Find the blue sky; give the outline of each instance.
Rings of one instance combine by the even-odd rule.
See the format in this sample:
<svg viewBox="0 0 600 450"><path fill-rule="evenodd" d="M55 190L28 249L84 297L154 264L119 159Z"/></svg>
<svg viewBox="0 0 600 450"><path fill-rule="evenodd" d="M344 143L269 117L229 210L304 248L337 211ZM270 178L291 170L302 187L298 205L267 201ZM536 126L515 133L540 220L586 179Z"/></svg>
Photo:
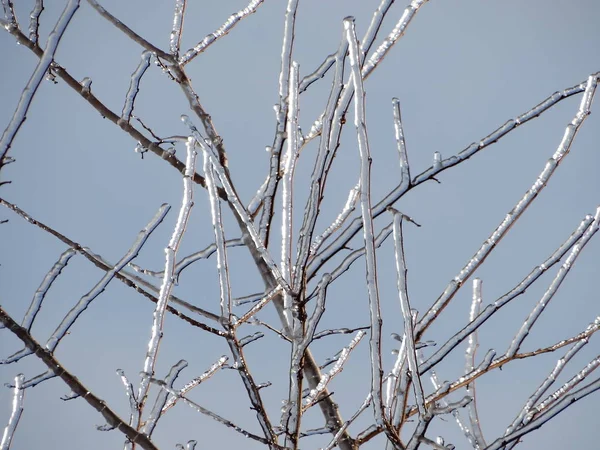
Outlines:
<svg viewBox="0 0 600 450"><path fill-rule="evenodd" d="M393 131L391 98L400 98L412 175L431 167L435 150L447 158L489 134L504 122L528 110L553 93L584 81L598 67L598 4L592 0L507 2L430 1L422 8L405 35L366 82L368 127L373 163L373 199L379 199L399 182L399 171ZM17 161L3 169L1 196L77 242L116 263L163 202L174 208L135 262L151 269L161 268L182 192L180 175L153 154L140 157L131 138L101 116L61 80L56 84L44 81L10 153ZM581 95L566 100L462 164L408 193L395 206L424 226L406 228L406 249L412 307L424 312L536 179L577 111ZM232 176L243 201L249 202L269 169L266 148L273 140L285 2L266 1L255 13L188 65L189 77L228 148ZM484 305L509 290L559 246L585 217L599 205L600 129L594 105L569 154L541 195L476 274L483 279ZM118 413L127 417L127 401L115 369L122 368L137 385L151 324L153 305L115 280L82 317L57 352L57 358ZM118 114L142 51L83 1L58 49L56 60L78 80L90 76L94 94ZM60 380L52 380L26 393L24 417L11 448L17 450L44 446L99 449L122 445L123 437L116 432L97 433L102 418L81 400L64 402L58 398L69 392ZM66 246L4 209L0 243L0 303L14 318L21 318L41 280ZM597 317L598 238L589 243L524 348L530 351L578 333ZM300 1L294 55L303 77L338 47L344 16L355 16L359 37L365 32L378 1ZM554 354L510 365L478 381L483 431L490 439L501 433L558 358ZM154 65L144 77L135 111L160 137L187 133L179 117L190 113L184 94ZM189 361L180 383L200 374L228 350L222 343L168 317L157 372L163 376L180 358ZM161 449L193 438L210 447L259 446L181 405L169 412L153 437ZM43 344L67 310L104 275L80 256L75 257L53 287L32 333ZM522 448L590 447L594 441L593 399L587 398L538 432L525 438ZM369 323L362 259L331 288L322 327L361 326ZM168 49L173 2L112 0L101 4L157 47ZM0 53L4 62L0 77L0 124L7 124L38 58L6 32L0 35ZM264 393L268 409L275 417L286 389L287 345L270 333L245 349L257 380L274 382ZM194 393L194 400L254 431L259 431L237 375L225 370ZM358 179L358 151L353 126L346 126L317 229L325 229ZM554 275L554 270L490 321L481 331L480 357L490 348L502 352ZM332 387L344 418L351 416L368 391L368 343L364 340ZM385 365L391 368L393 341L387 337L401 328L391 241L378 252L380 290L384 314ZM181 48L189 48L247 3L227 0L219 2L189 2ZM213 260L198 263L183 274L175 294L215 312L218 308L218 282ZM197 187L190 226L179 254L186 255L213 242L206 191ZM471 293L467 284L426 337L441 343L466 323ZM243 247L231 250L233 295L240 296L262 291L260 278ZM300 97L300 124L305 133L324 108L330 81L325 78ZM299 159L295 195L300 206L305 201L315 148L312 144ZM20 371L30 378L44 369L30 357L18 365L0 366L0 381L9 382ZM436 369L441 380L453 380L463 368L462 347ZM320 362L349 343L349 336L338 336L318 343L313 351ZM46 2L40 33L44 41L66 2ZM450 417L435 428L459 449L467 446ZM564 382L594 356L594 338L559 382ZM0 332L0 355L6 356L19 348L19 342L6 331ZM399 1L388 15L377 43L390 31L406 5ZM0 389L0 425L8 418L12 392ZM16 4L17 17L27 25L32 1ZM226 237L237 238L235 225L226 211ZM324 443L322 437L310 437L301 447L316 448ZM321 426L316 410L305 418L308 426ZM276 325L276 313L268 308L260 318ZM177 154L182 160L186 148L177 146ZM390 217L375 221L379 230Z"/></svg>

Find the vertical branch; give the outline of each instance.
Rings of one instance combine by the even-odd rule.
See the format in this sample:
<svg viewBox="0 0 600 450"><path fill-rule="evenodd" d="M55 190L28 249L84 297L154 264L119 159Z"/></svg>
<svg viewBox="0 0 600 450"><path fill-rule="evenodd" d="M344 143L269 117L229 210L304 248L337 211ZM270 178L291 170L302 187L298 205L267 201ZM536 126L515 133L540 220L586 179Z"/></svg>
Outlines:
<svg viewBox="0 0 600 450"><path fill-rule="evenodd" d="M205 140L191 121L188 116L182 114L182 120L190 129L192 134L195 138L198 145L210 156L212 164L227 195L227 199L233 210L239 223L241 230L253 245L253 249L257 253L268 268L272 276L282 287L286 291L290 291L290 287L283 277L280 270L274 262L272 257L261 240L250 215L240 200L227 174L226 168L222 165L219 157L215 154L213 149Z"/></svg>
<svg viewBox="0 0 600 450"><path fill-rule="evenodd" d="M12 439L16 430L23 411L24 395L24 389L21 388L24 381L24 374L20 374L15 377L15 381L11 415L4 431L0 445L0 450L9 450L11 445Z"/></svg>
<svg viewBox="0 0 600 450"><path fill-rule="evenodd" d="M193 179L197 154L188 139L187 147L186 168L183 180L183 197L177 221L170 241L165 250L166 255L163 281L160 289L159 296L153 315L151 336L148 345L143 368L143 376L139 386L138 395L139 414L141 415L149 389L150 378L154 376L154 369L161 339L163 334L163 324L165 312L168 305L168 301L174 285L175 276L174 275L177 252L186 229L193 203Z"/></svg>
<svg viewBox="0 0 600 450"><path fill-rule="evenodd" d="M276 110L277 116L276 134L273 146L271 148L271 170L265 194L259 228L261 240L266 247L268 247L271 221L273 216L274 198L277 188L279 180L278 174L280 157L285 138L286 122L288 107L289 81L293 47L296 16L299 0L288 0L285 17L281 57L281 68L279 78L279 103Z"/></svg>
<svg viewBox="0 0 600 450"><path fill-rule="evenodd" d="M404 190L408 188L411 182L410 175L410 170L407 153L404 133L401 116L400 101L396 98L392 98L393 110L393 115L395 135L399 157L400 170L401 176L400 189Z"/></svg>
<svg viewBox="0 0 600 450"><path fill-rule="evenodd" d="M174 16L173 21L173 26L172 31L170 37L170 50L173 55L177 58L179 54L181 37L183 26L185 11L187 0L175 0Z"/></svg>
<svg viewBox="0 0 600 450"><path fill-rule="evenodd" d="M298 291L305 282L305 274L309 256L314 253L323 240L328 237L327 230L315 243L315 248L310 246L317 220L327 178L327 162L332 159L335 151L330 146L329 136L333 121L337 103L343 88L344 63L348 49L348 42L343 35L335 59L335 72L323 119L323 129L318 151L310 181L310 191L305 210L303 222L299 235L297 260L295 268L296 277L294 281L294 286ZM344 211L338 216L338 220L344 221ZM353 209L348 208L348 215Z"/></svg>
<svg viewBox="0 0 600 450"><path fill-rule="evenodd" d="M141 79L150 65L150 61L152 57L152 52L145 50L141 56L141 60L138 66L131 76L130 83L122 111L121 117L118 124L122 127L126 124L129 124L133 112L135 99L140 90L139 86L140 86Z"/></svg>
<svg viewBox="0 0 600 450"><path fill-rule="evenodd" d="M394 242L395 244L395 260L397 275L397 287L399 295L401 309L404 322L404 340L406 343L406 356L419 413L419 420L423 420L426 415L426 410L422 385L419 373L416 351L412 313L408 296L407 281L407 271L404 252L404 247L402 226L403 214L393 208L389 208L393 215Z"/></svg>
<svg viewBox="0 0 600 450"><path fill-rule="evenodd" d="M293 182L295 166L298 155L298 79L299 67L297 63L293 62L289 72L288 91L287 141L286 150L283 156L282 197L281 262L282 277L291 285L293 284L291 255L292 251L293 221ZM288 325L292 327L292 340L301 337L295 333L300 331L292 315L292 293L284 293L284 312Z"/></svg>
<svg viewBox="0 0 600 450"><path fill-rule="evenodd" d="M293 181L295 165L298 155L298 99L299 65L294 61L289 69L287 127L287 144L283 162L282 197L282 227L281 250L281 268L284 279L291 285L293 284L292 265L291 257L292 251L293 219L292 215L293 207ZM302 407L302 387L303 379L302 364L305 349L301 347L304 336L305 317L299 309L303 307L298 305L298 297L290 292L283 292L283 298L284 308L283 313L288 325L291 329L290 337L292 344L289 377L289 388L288 397L289 413L286 423L286 433L285 446L296 450L298 445Z"/></svg>
<svg viewBox="0 0 600 450"><path fill-rule="evenodd" d="M18 105L11 119L0 140L0 169L4 164L5 158L8 151L21 126L25 122L27 113L34 96L49 68L53 61L55 53L68 25L79 6L80 0L69 0L57 22L54 28L50 33L43 53L39 60L35 69L21 95ZM5 6L5 15L7 10L7 4L12 11L12 2L2 2Z"/></svg>
<svg viewBox="0 0 600 450"><path fill-rule="evenodd" d="M365 96L362 77L360 71L360 57L354 22L354 18L347 18L343 21L349 48L349 56L351 71L351 75L356 93L355 100L355 124L361 161L360 176L360 196L366 254L366 277L369 302L371 330L370 344L371 366L371 388L376 422L378 426L384 425L383 404L381 391L382 389L381 333L382 320L380 313L379 295L378 291L373 222L371 211L370 189L371 183L370 173L371 169L371 159L367 135L365 109Z"/></svg>
<svg viewBox="0 0 600 450"><path fill-rule="evenodd" d="M466 394L472 398L472 402L467 406L469 417L471 433L471 437L474 441L474 447L477 449L486 447L486 442L484 438L483 433L479 419L477 407L477 400L475 388L475 380L466 385ZM479 346L477 329L469 335L467 347L465 354L465 374L471 373L475 367L475 357L477 349ZM473 281L473 290L472 301L469 316L469 322L473 322L480 313L482 301L482 280L476 277Z"/></svg>
<svg viewBox="0 0 600 450"><path fill-rule="evenodd" d="M39 18L44 8L43 0L35 0L35 4L30 14L29 37L33 44L37 44L39 39Z"/></svg>
<svg viewBox="0 0 600 450"><path fill-rule="evenodd" d="M217 251L217 267L219 279L221 316L225 323L229 324L231 320L231 295L230 280L224 229L220 200L217 191L214 170L207 151L203 151L204 159L203 167L209 196L213 229ZM195 139L191 136L188 140L188 145L195 146Z"/></svg>

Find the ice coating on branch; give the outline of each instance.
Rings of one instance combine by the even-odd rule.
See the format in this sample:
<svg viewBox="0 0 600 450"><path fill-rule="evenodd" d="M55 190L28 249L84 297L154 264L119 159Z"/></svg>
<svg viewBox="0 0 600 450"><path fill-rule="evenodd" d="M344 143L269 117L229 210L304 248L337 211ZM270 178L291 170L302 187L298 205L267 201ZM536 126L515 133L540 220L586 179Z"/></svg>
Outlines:
<svg viewBox="0 0 600 450"><path fill-rule="evenodd" d="M180 58L179 63L185 65L199 54L204 51L213 43L220 38L227 34L243 19L247 16L255 12L258 7L265 1L263 0L251 0L247 6L236 13L231 15L218 29L208 35L193 48L189 50Z"/></svg>
<svg viewBox="0 0 600 450"><path fill-rule="evenodd" d="M38 32L39 28L39 18L44 8L43 4L43 0L36 0L33 8L30 14L29 35L30 40L35 44L37 44L39 36Z"/></svg>
<svg viewBox="0 0 600 450"><path fill-rule="evenodd" d="M250 216L248 212L241 202L230 181L225 169L221 163L219 158L215 151L207 140L203 138L193 123L187 115L182 115L181 119L190 129L198 144L210 157L214 169L223 187L227 194L229 201L244 224L245 228L257 251L271 272L276 281L280 284L285 291L290 292L290 287L286 280L282 277L281 272L273 260L269 252L265 247L254 225L254 221Z"/></svg>
<svg viewBox="0 0 600 450"><path fill-rule="evenodd" d="M0 445L0 450L9 450L14 434L16 430L23 411L24 395L24 390L22 386L24 381L24 374L20 374L15 377L14 394L13 393L12 411L8 423L5 428Z"/></svg>
<svg viewBox="0 0 600 450"><path fill-rule="evenodd" d="M312 405L317 400L320 393L324 391L331 380L336 375L342 370L343 366L353 349L357 346L360 341L365 335L367 333L361 330L355 336L347 347L343 348L334 366L328 373L323 375L320 382L315 389L311 389L308 396L303 399L303 408L306 409Z"/></svg>
<svg viewBox="0 0 600 450"><path fill-rule="evenodd" d="M26 118L26 115L35 94L42 80L47 74L54 59L54 56L63 35L74 14L79 6L79 0L69 0L55 26L48 36L46 46L31 77L22 92L16 109L8 125L0 138L0 164L4 159L15 137Z"/></svg>
<svg viewBox="0 0 600 450"><path fill-rule="evenodd" d="M439 171L442 167L442 156L440 152L436 151L433 155L433 168L435 171Z"/></svg>
<svg viewBox="0 0 600 450"><path fill-rule="evenodd" d="M136 97L140 90L139 86L142 78L149 66L153 53L147 50L142 53L140 62L138 66L131 76L130 83L122 111L121 117L119 121L119 126L124 126L124 124L128 124L132 116Z"/></svg>
<svg viewBox="0 0 600 450"><path fill-rule="evenodd" d="M165 264L164 275L155 309L153 315L151 333L144 362L143 371L148 377L142 377L138 391L138 402L144 402L149 388L149 378L153 376L159 347L163 332L164 316L175 281L175 265L178 249L186 230L193 203L193 179L195 172L197 153L192 145L186 145L187 152L183 182L183 194L178 216L171 238L165 250Z"/></svg>
<svg viewBox="0 0 600 450"><path fill-rule="evenodd" d="M85 95L89 95L91 92L92 79L89 77L84 77L80 83L82 87L81 92Z"/></svg>
<svg viewBox="0 0 600 450"><path fill-rule="evenodd" d="M177 55L179 52L181 36L184 18L185 9L186 5L186 0L176 0L175 3L173 23L172 31L170 37L170 50L172 54Z"/></svg>
<svg viewBox="0 0 600 450"><path fill-rule="evenodd" d="M220 200L217 189L214 170L207 147L203 147L203 169L205 174L206 186L209 197L211 216L217 254L217 268L219 280L220 296L220 308L222 320L228 324L231 319L231 292L227 253L225 235ZM195 138L190 136L188 140L188 145L194 146L195 142Z"/></svg>
<svg viewBox="0 0 600 450"><path fill-rule="evenodd" d="M108 284L120 270L127 266L128 263L137 256L140 250L147 240L149 236L163 220L170 208L168 204L163 204L147 226L139 232L133 245L111 270L107 271L97 284L89 292L82 296L78 303L73 307L61 322L47 342L46 347L50 352L54 352L55 348L78 318L87 308L93 300L103 292Z"/></svg>

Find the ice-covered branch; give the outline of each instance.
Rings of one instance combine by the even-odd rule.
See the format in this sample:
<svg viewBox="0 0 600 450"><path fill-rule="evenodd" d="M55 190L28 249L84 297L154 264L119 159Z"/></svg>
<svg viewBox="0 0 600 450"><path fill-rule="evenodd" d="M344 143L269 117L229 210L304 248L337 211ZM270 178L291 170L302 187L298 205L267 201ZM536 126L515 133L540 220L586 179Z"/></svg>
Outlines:
<svg viewBox="0 0 600 450"><path fill-rule="evenodd" d="M475 449L483 448L487 445L484 437L479 418L477 407L477 400L475 386L475 382L466 385L466 394L472 398L472 402L467 405L469 418L472 443ZM465 374L471 373L475 367L475 358L477 350L479 346L478 335L478 331L474 330L469 336L467 346L465 353ZM482 280L476 277L473 281L473 289L471 306L469 314L469 322L473 322L480 313L482 301Z"/></svg>
<svg viewBox="0 0 600 450"><path fill-rule="evenodd" d="M8 23L13 26L18 27L18 23L16 17L13 4L11 0L2 0L1 2L3 9L5 18Z"/></svg>
<svg viewBox="0 0 600 450"><path fill-rule="evenodd" d="M554 278L517 333L506 352L506 356L512 356L517 353L525 339L546 307L550 302L556 293L558 289L570 271L583 248L595 233L598 229L600 218L600 208L598 208L593 224L588 228L582 237L573 247L569 255L561 266Z"/></svg>
<svg viewBox="0 0 600 450"><path fill-rule="evenodd" d="M293 279L292 268L293 208L293 184L295 167L298 156L299 143L298 138L298 113L299 109L298 96L299 65L293 61L289 69L287 103L286 131L287 137L285 151L283 155L282 166L282 208L281 231L281 269L282 275L286 282L296 290L295 283ZM301 325L298 320L293 317L293 301L291 292L283 292L284 314L288 326L292 328L292 339L301 339L298 332Z"/></svg>
<svg viewBox="0 0 600 450"><path fill-rule="evenodd" d="M192 264L202 259L207 259L216 253L217 247L215 243L212 243L202 250L193 253L179 260L176 265L175 270L175 274L176 280L178 280L182 272ZM153 271L153 270L143 268L134 263L130 263L129 266L130 267L137 272L150 276L162 278L164 274L164 270ZM226 247L236 247L244 245L243 240L238 238L239 239L234 239L226 240L225 243Z"/></svg>
<svg viewBox="0 0 600 450"><path fill-rule="evenodd" d="M337 361L329 372L321 377L321 380L316 388L312 389L308 395L303 399L303 411L305 411L315 404L319 399L320 396L332 379L343 370L343 367L350 354L366 334L364 331L359 331L352 340L349 345L343 348Z"/></svg>
<svg viewBox="0 0 600 450"><path fill-rule="evenodd" d="M516 430L509 435L499 438L487 447L486 450L498 450L505 447L506 445L539 428L560 413L572 405L572 404L593 393L600 390L600 378L593 381L576 391L566 395L551 408L544 413L537 417L530 423Z"/></svg>
<svg viewBox="0 0 600 450"><path fill-rule="evenodd" d="M373 212L374 219L385 212L387 207L395 203L408 191L433 178L439 173L465 161L477 153L493 144L516 128L537 117L561 101L584 91L586 86L586 81L574 86L555 93L528 111L510 120L487 136L478 141L473 143L457 154L442 161L441 166L437 168L431 167L413 178L410 184L406 185L402 182L373 207ZM308 271L309 275L319 270L321 266L328 261L350 242L353 237L362 229L362 222L360 217L356 217L337 237L311 261Z"/></svg>
<svg viewBox="0 0 600 450"><path fill-rule="evenodd" d="M323 450L331 450L338 445L338 441L340 438L343 432L347 431L346 430L363 411L367 409L371 402L372 398L370 392L363 403L359 408L355 414L343 424L330 442Z"/></svg>
<svg viewBox="0 0 600 450"><path fill-rule="evenodd" d="M445 308L462 285L475 271L483 262L509 230L545 187L564 157L569 153L573 141L585 119L590 113L590 108L596 89L598 81L598 74L592 74L588 78L584 94L581 100L579 108L575 116L566 128L563 138L556 151L545 165L543 170L529 189L488 238L460 272L455 277L442 294L423 316L417 326L417 332L419 337Z"/></svg>
<svg viewBox="0 0 600 450"><path fill-rule="evenodd" d="M24 389L21 388L24 380L24 374L20 374L15 377L15 381L12 406L12 411L8 422L4 430L2 438L0 442L0 450L9 450L11 445L12 439L17 428L23 411L24 397Z"/></svg>
<svg viewBox="0 0 600 450"><path fill-rule="evenodd" d="M27 330L19 325L0 306L0 322L25 344L54 374L62 379L74 393L78 395L100 413L111 427L115 428L124 433L131 442L138 444L146 450L158 450L146 435L137 431L128 425L108 407L104 401L97 397L74 376L65 369L54 357L51 352L42 347L29 333Z"/></svg>
<svg viewBox="0 0 600 450"><path fill-rule="evenodd" d="M423 418L427 412L425 407L423 389L420 377L415 345L415 340L413 324L413 313L411 309L408 295L407 278L407 270L404 251L404 243L402 226L403 214L392 208L390 208L393 215L393 224L395 251L395 261L397 277L397 288L399 296L402 315L404 322L404 340L406 344L406 357L414 391L420 418Z"/></svg>
<svg viewBox="0 0 600 450"><path fill-rule="evenodd" d="M37 44L39 37L39 19L41 14L44 9L44 5L43 0L35 0L35 4L30 14L29 34L29 38L32 42Z"/></svg>
<svg viewBox="0 0 600 450"><path fill-rule="evenodd" d="M127 36L145 49L156 54L159 57L171 62L172 62L174 57L155 46L139 35L101 6L97 0L88 0L88 3L103 17L109 22L113 24L116 28L120 30Z"/></svg>
<svg viewBox="0 0 600 450"><path fill-rule="evenodd" d="M231 288L225 236L220 199L218 196L214 170L207 149L203 150L203 168L205 176L209 198L213 230L215 238L215 243L217 251L217 268L219 280L220 298L220 309L222 320L225 324L231 323ZM188 145L194 146L195 142L194 138L190 136Z"/></svg>
<svg viewBox="0 0 600 450"><path fill-rule="evenodd" d="M180 398L185 395L194 388L211 377L226 364L228 360L228 356L222 356L207 370L199 376L184 385L178 392L179 396L171 395L168 400L162 409L162 414L168 410L175 405Z"/></svg>
<svg viewBox="0 0 600 450"><path fill-rule="evenodd" d="M125 267L131 260L135 258L152 233L162 221L170 209L169 205L163 204L158 211L145 228L140 231L133 245L121 259L112 269L108 270L98 283L87 293L78 302L66 315L48 340L46 347L50 352L54 352L57 346L64 337L80 315L84 312L94 299L98 297L106 288L106 287L119 271Z"/></svg>
<svg viewBox="0 0 600 450"><path fill-rule="evenodd" d="M137 407L137 399L135 394L133 385L127 377L122 369L117 369L117 373L121 379L122 384L123 383L128 400L130 417L129 422L130 425L137 421L139 417Z"/></svg>
<svg viewBox="0 0 600 450"><path fill-rule="evenodd" d="M276 445L272 445L272 443L261 437L247 431L236 425L232 422L205 408L184 396L180 395L178 391L167 386L162 380L158 380L151 378L150 381L158 386L165 391L178 399L180 399L189 406L199 412L228 427L229 427L248 438L252 439L276 449L281 450L282 448Z"/></svg>
<svg viewBox="0 0 600 450"><path fill-rule="evenodd" d="M161 390L157 395L154 404L144 425L142 431L150 438L156 426L158 421L161 418L165 408L169 394L166 390ZM185 360L180 360L179 362L172 366L163 383L163 386L173 390L173 385L182 370L186 368L188 364ZM136 422L135 427L140 426Z"/></svg>
<svg viewBox="0 0 600 450"><path fill-rule="evenodd" d="M187 0L175 0L174 14L172 31L170 37L170 50L176 59L179 53L181 37L183 26L185 11Z"/></svg>
<svg viewBox="0 0 600 450"><path fill-rule="evenodd" d="M263 0L251 0L247 6L236 13L232 14L217 30L209 34L191 49L186 52L178 61L180 65L185 65L201 53L205 51L208 47L219 39L227 34L243 19L256 11L259 6L265 1Z"/></svg>
<svg viewBox="0 0 600 450"><path fill-rule="evenodd" d="M130 80L130 84L122 111L121 118L119 124L121 126L123 122L129 124L133 112L135 99L140 90L139 86L140 86L141 79L150 65L150 63L153 53L147 50L142 53L140 62L138 66L131 76Z"/></svg>
<svg viewBox="0 0 600 450"><path fill-rule="evenodd" d="M247 234L259 255L271 272L273 276L285 291L290 291L289 285L274 262L270 254L263 244L256 230L252 219L241 202L227 175L226 171L214 151L205 140L187 116L183 115L181 120L189 127L199 146L210 156L213 167L216 172L223 187L227 193L228 200L238 217L244 227L241 231Z"/></svg>
<svg viewBox="0 0 600 450"><path fill-rule="evenodd" d="M57 22L54 28L50 33L45 48L35 69L22 93L16 109L8 125L0 138L0 167L5 164L5 158L20 128L25 121L27 113L34 97L41 83L49 69L52 63L59 44L72 18L79 6L80 0L69 0ZM9 6L8 10L12 11L12 2L4 2L5 10L5 15L7 10L7 5Z"/></svg>
<svg viewBox="0 0 600 450"><path fill-rule="evenodd" d="M516 429L524 423L525 418L542 396L557 379L560 374L569 362L589 341L589 337L594 333L600 329L600 316L593 323L588 326L586 330L573 338L562 341L546 349L542 349L531 353L536 354L541 354L541 351L546 350L552 351L570 343L575 343L556 363L554 368L527 401L515 419L507 429L505 435L511 434Z"/></svg>
<svg viewBox="0 0 600 450"><path fill-rule="evenodd" d="M193 183L192 178L195 172L196 157L197 155L191 138L187 145L186 170L183 179L183 195L182 202L172 236L165 250L166 255L165 262L165 272L158 299L153 315L151 334L144 362L143 371L144 375L140 383L137 397L140 411L143 409L149 386L149 377L153 377L160 341L163 334L163 324L165 312L174 284L174 275L175 263L178 249L185 232L193 204Z"/></svg>
<svg viewBox="0 0 600 450"><path fill-rule="evenodd" d="M366 280L369 303L371 330L370 337L371 375L371 389L376 420L377 424L384 424L382 393L381 326L382 321L380 312L379 295L377 283L377 273L375 251L375 239L370 195L371 183L371 158L366 125L365 98L362 75L360 69L360 57L354 22L354 18L346 18L343 23L349 45L349 56L351 71L351 76L356 93L354 105L355 111L355 124L361 163L360 168L360 201L364 235L366 266Z"/></svg>
<svg viewBox="0 0 600 450"><path fill-rule="evenodd" d="M274 199L278 187L279 179L278 174L282 149L285 141L286 121L288 113L289 101L289 82L295 33L296 16L299 0L288 0L286 10L284 22L284 29L282 42L281 59L278 88L279 103L275 106L276 118L276 131L274 141L271 147L270 170L264 197L263 202L263 206L259 224L260 237L264 245L268 247L271 222L273 217Z"/></svg>
<svg viewBox="0 0 600 450"><path fill-rule="evenodd" d="M21 325L29 332L37 315L40 310L46 294L69 261L76 253L75 249L69 248L61 254L59 259L45 276L41 284L36 291L29 307L23 318ZM0 364L9 364L17 361L31 353L27 348L25 348L0 361Z"/></svg>
<svg viewBox="0 0 600 450"><path fill-rule="evenodd" d="M555 251L548 258L535 268L514 288L491 304L484 308L482 312L472 321L439 348L433 355L429 357L421 367L422 374L433 367L440 361L453 349L478 328L501 308L517 297L525 292L539 277L562 259L567 253L582 237L588 229L597 229L597 225L594 225L594 217L588 214L577 228L561 246Z"/></svg>
<svg viewBox="0 0 600 450"><path fill-rule="evenodd" d="M304 217L302 226L300 230L297 248L297 261L294 269L296 274L294 287L297 291L305 281L306 267L310 256L331 233L340 226L343 221L354 207L354 204L348 206L348 211L342 211L335 222L311 245L312 238L320 210L320 205L324 195L328 172L327 168L329 167L336 151L330 147L329 134L332 127L337 103L343 87L343 79L344 63L348 48L348 41L343 35L335 58L335 72L323 119L323 130L310 181L310 192L304 211ZM354 196L355 201L358 194L358 187Z"/></svg>

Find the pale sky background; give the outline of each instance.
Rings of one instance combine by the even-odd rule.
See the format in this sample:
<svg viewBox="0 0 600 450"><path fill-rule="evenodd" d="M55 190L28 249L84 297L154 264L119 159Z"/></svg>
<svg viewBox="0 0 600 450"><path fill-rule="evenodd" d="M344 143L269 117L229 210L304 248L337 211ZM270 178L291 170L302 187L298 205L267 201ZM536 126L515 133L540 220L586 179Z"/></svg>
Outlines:
<svg viewBox="0 0 600 450"><path fill-rule="evenodd" d="M429 168L435 150L450 157L554 93L579 83L599 69L600 7L596 0L516 1L429 1L412 22L406 34L366 83L369 135L373 161L373 199L378 200L400 180L392 123L391 98L400 98L412 175ZM67 236L116 263L164 201L173 205L172 210L135 262L159 270L181 199L181 176L152 153L141 159L131 138L101 116L60 79L56 85L44 80L10 153L17 161L3 170L0 195ZM411 305L423 313L531 185L555 150L580 101L581 95L566 100L466 162L405 195L395 206L422 224L422 228L406 227L405 235ZM285 1L266 0L257 12L187 66L194 86L225 142L236 187L247 204L263 180L269 163L264 149L273 139ZM483 279L484 306L512 288L560 245L585 217L599 205L600 125L596 102L569 154L545 190L476 275ZM116 280L85 312L56 352L57 359L123 418L128 416L128 402L115 369L123 369L137 387L147 343L154 305ZM92 92L118 114L142 51L83 1L58 49L56 60L77 79L92 78ZM56 378L26 392L24 415L13 442L13 450L40 448L91 449L122 448L123 434L94 430L103 423L100 415L80 399L68 402L58 399L69 390ZM66 246L3 208L0 218L11 220L0 228L0 304L19 322L39 284ZM600 243L596 236L584 250L571 273L522 348L527 352L579 333L597 316ZM303 77L338 47L344 17L354 15L359 36L363 35L379 0L301 0L293 54ZM490 442L500 435L563 352L513 364L480 379L477 384L483 432ZM259 448L257 444L180 404L162 419L153 437L157 447L166 449L195 438L201 448ZM189 362L177 386L200 374L228 350L223 343L168 316L157 371L160 378L181 358ZM159 136L187 133L179 115L191 114L181 90L153 65L144 76L135 111ZM524 440L520 449L594 448L599 421L594 398L588 397ZM104 275L81 256L75 256L50 291L32 332L43 344L67 311ZM265 338L245 348L256 382L274 382L262 394L275 423L287 385L288 346L267 330ZM101 5L157 46L168 50L174 1L104 0ZM7 124L38 59L6 32L0 34L0 128ZM368 308L364 286L364 263L362 259L329 290L329 303L320 328L368 325ZM192 393L192 399L254 432L261 433L237 374L224 370ZM481 328L480 358L490 347L502 354L522 322L554 276L555 269ZM340 208L359 175L355 130L347 123L331 177L318 231L324 229ZM345 418L350 417L368 393L368 342L365 338L331 388ZM188 2L182 48L189 48L247 4L246 0ZM384 320L385 368L391 368L394 342L388 335L401 330L391 239L378 254ZM218 311L217 277L213 259L198 263L183 274L175 294L209 310ZM213 242L206 192L198 186L191 221L180 255L186 255ZM425 337L441 344L467 322L471 291L469 282ZM233 295L242 296L262 290L262 284L244 248L231 250ZM330 83L327 77L300 98L300 122L305 133L323 109ZM19 371L32 378L45 368L31 356L17 365L0 366L0 382L10 382ZM315 145L299 158L296 194L298 205L304 204ZM436 369L441 380L454 380L463 369L463 345ZM316 343L313 353L321 363L350 342L350 336L338 336ZM431 427L459 449L469 447L450 416ZM560 377L561 385L599 353L596 336ZM66 1L48 1L40 23L43 43ZM0 331L0 357L5 358L21 345L7 330ZM396 2L382 28L378 44L402 14L406 2ZM0 427L8 420L12 391L0 388ZM18 18L26 29L33 1L15 1ZM329 436L303 439L302 448L318 448L329 441ZM373 418L369 411L350 431L354 436ZM316 410L306 417L308 427L323 426ZM239 237L227 211L227 237ZM260 318L277 325L274 311L269 307ZM378 230L389 222L390 216L376 220ZM365 448L383 448L377 438ZM185 148L178 146L177 155L183 160Z"/></svg>

